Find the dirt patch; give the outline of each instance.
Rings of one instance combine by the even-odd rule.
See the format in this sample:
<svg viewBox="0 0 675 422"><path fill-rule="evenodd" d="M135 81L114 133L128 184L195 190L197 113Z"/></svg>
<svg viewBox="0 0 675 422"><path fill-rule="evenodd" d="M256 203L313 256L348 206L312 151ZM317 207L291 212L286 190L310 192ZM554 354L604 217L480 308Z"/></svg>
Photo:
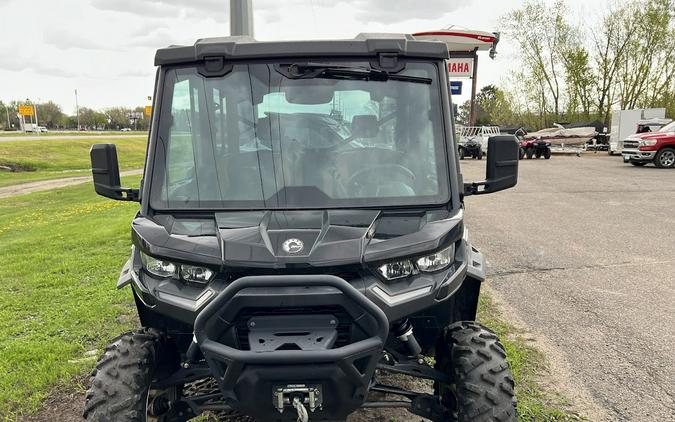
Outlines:
<svg viewBox="0 0 675 422"><path fill-rule="evenodd" d="M84 399L84 393L88 387L89 379L89 375L84 375L75 379L68 387L62 386L55 388L47 397L44 401L41 409L33 415L22 417L19 420L27 422L42 422L46 421L57 422L81 422Z"/></svg>
<svg viewBox="0 0 675 422"><path fill-rule="evenodd" d="M10 162L0 162L0 171L15 172L33 172L37 170L35 167L27 164L14 163Z"/></svg>
<svg viewBox="0 0 675 422"><path fill-rule="evenodd" d="M27 422L81 422L85 391L89 386L89 375L84 375L77 378L67 387L58 387L50 393L43 403L43 407L33 415L21 417L19 420ZM346 422L428 422L427 419L411 414L404 408L388 409L361 409L350 416ZM382 375L378 377L378 381L384 384L395 385L415 391L429 393L433 391L431 382L410 377L397 375ZM210 422L222 421L231 422L256 422L247 417L229 415L225 417L208 416L198 420ZM375 398L379 400L397 400L401 397L385 395L371 396L371 399Z"/></svg>

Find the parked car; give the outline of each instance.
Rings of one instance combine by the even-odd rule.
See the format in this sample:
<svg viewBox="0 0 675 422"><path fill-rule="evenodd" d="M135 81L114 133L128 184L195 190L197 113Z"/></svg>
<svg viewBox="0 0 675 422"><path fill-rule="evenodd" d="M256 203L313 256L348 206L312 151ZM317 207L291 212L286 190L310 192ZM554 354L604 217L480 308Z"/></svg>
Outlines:
<svg viewBox="0 0 675 422"><path fill-rule="evenodd" d="M126 127L124 128L123 129L122 127L121 132L130 132L131 130L130 128Z"/></svg>
<svg viewBox="0 0 675 422"><path fill-rule="evenodd" d="M629 163L635 166L644 166L652 161L656 167L663 168L671 168L675 167L675 121L654 132L648 132L632 135L623 142L624 148L622 152L624 162Z"/></svg>
<svg viewBox="0 0 675 422"><path fill-rule="evenodd" d="M40 133L47 133L48 131L48 129L44 126L38 126L37 128L37 132Z"/></svg>

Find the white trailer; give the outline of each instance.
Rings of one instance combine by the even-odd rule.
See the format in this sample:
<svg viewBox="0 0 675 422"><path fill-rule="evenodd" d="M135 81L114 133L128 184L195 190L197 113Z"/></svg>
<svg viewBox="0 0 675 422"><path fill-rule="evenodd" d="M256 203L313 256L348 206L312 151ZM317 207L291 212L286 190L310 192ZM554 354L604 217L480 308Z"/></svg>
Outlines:
<svg viewBox="0 0 675 422"><path fill-rule="evenodd" d="M617 110L612 111L610 136L608 153L613 156L615 152L620 154L623 148L623 141L631 135L635 134L637 130L638 124L641 120L656 118L660 119L665 118L665 108L651 108L649 109Z"/></svg>

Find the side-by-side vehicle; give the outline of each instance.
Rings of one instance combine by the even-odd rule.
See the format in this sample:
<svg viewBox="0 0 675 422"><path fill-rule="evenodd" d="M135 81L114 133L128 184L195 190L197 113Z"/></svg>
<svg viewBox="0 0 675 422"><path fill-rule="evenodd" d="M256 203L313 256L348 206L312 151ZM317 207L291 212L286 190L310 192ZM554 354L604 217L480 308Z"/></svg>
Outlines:
<svg viewBox="0 0 675 422"><path fill-rule="evenodd" d="M445 43L419 41L407 35L361 35L352 40L261 42L245 37L201 39L192 46L175 46L158 50L154 61L158 67L151 128L143 178L139 189L122 187L114 144L93 145L91 155L95 192L113 199L139 202L139 210L131 224L132 249L117 286L130 286L142 328L116 338L101 357L86 396L84 415L87 421L185 421L207 412L235 412L263 421L296 421L343 420L356 409L401 407L433 421L516 421L514 385L504 348L495 334L475 321L480 287L485 278L485 258L470 242L464 218L464 197L508 189L517 183L518 144L512 135L489 138L486 180L465 183L460 172L445 62L449 55ZM388 385L380 374L401 374L433 381L433 389L413 392L408 385Z"/></svg>

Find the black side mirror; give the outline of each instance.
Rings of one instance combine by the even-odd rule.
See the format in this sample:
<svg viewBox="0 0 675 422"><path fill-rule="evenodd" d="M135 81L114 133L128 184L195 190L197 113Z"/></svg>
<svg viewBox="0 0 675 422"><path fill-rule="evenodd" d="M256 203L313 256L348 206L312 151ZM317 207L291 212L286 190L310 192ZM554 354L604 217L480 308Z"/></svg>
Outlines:
<svg viewBox="0 0 675 422"><path fill-rule="evenodd" d="M512 135L502 135L488 138L488 153L487 158L486 181L469 183L464 185L464 196L491 193L510 188L516 185L518 177L519 145L516 137ZM480 190L481 185L485 188Z"/></svg>
<svg viewBox="0 0 675 422"><path fill-rule="evenodd" d="M124 188L120 186L120 178L118 161L115 144L95 144L91 146L90 155L92 167L93 180L96 193L102 196L117 200L130 201L139 201L139 189Z"/></svg>

